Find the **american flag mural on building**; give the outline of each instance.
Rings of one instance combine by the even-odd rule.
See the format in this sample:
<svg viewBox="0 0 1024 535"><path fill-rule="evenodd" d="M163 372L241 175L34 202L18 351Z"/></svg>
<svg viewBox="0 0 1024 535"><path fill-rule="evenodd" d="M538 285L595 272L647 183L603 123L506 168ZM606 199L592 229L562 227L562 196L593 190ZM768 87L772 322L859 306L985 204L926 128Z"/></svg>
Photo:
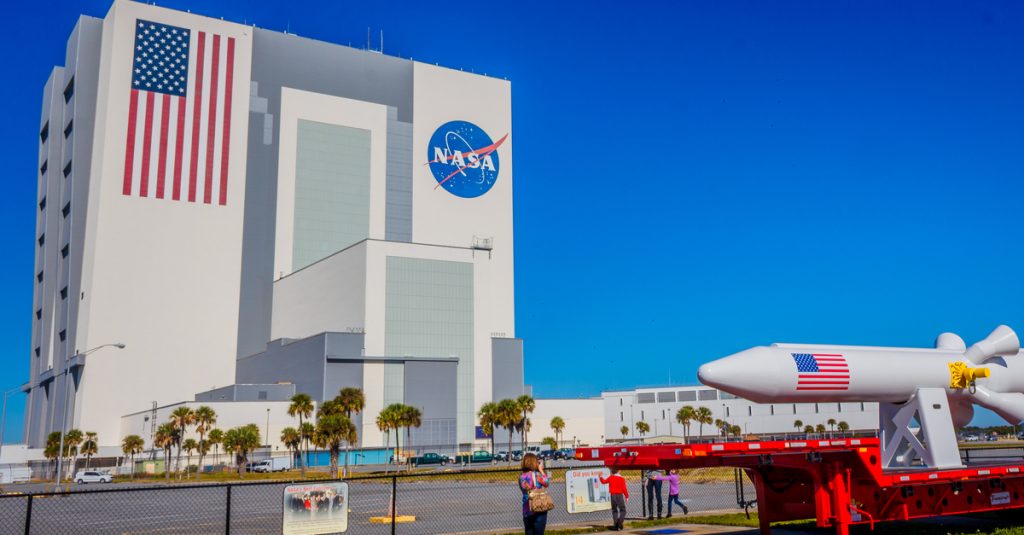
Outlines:
<svg viewBox="0 0 1024 535"><path fill-rule="evenodd" d="M138 19L136 23L131 78L123 185L123 195L222 205L227 203L235 42L235 38Z"/></svg>

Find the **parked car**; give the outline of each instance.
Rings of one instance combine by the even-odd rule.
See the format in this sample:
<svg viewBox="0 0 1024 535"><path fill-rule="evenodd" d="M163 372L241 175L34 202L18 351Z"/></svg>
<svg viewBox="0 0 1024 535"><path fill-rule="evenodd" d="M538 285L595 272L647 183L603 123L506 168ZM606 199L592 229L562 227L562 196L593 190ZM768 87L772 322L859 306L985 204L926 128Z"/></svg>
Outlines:
<svg viewBox="0 0 1024 535"><path fill-rule="evenodd" d="M547 461L556 459L554 450L542 450L537 452L537 456L541 459Z"/></svg>
<svg viewBox="0 0 1024 535"><path fill-rule="evenodd" d="M447 465L450 461L448 456L435 453L426 453L422 455L413 457L409 461L413 466L428 465L434 464Z"/></svg>
<svg viewBox="0 0 1024 535"><path fill-rule="evenodd" d="M575 449L571 448L563 448L555 451L556 459L573 459L575 456Z"/></svg>
<svg viewBox="0 0 1024 535"><path fill-rule="evenodd" d="M112 483L112 476L109 474L96 471L79 471L75 473L74 481L79 484L92 483Z"/></svg>
<svg viewBox="0 0 1024 535"><path fill-rule="evenodd" d="M273 457L273 458L253 463L249 470L253 472L269 473L270 472L285 471L292 468L292 461L290 457Z"/></svg>
<svg viewBox="0 0 1024 535"><path fill-rule="evenodd" d="M491 455L488 451L482 450L472 452L472 454L461 454L456 457L456 462L463 463L489 463L495 460L495 456Z"/></svg>
<svg viewBox="0 0 1024 535"><path fill-rule="evenodd" d="M494 455L494 459L495 461L506 462L509 460L509 455L507 451L499 451L498 453Z"/></svg>
<svg viewBox="0 0 1024 535"><path fill-rule="evenodd" d="M996 435L991 435L987 437L986 440L990 442L994 442L999 440L999 437Z"/></svg>
<svg viewBox="0 0 1024 535"><path fill-rule="evenodd" d="M971 435L967 435L964 437L964 441L969 442L975 442L980 440L980 438L978 435L970 434Z"/></svg>
<svg viewBox="0 0 1024 535"><path fill-rule="evenodd" d="M512 461L521 461L523 457L523 452L520 450L516 450L512 451L511 456Z"/></svg>

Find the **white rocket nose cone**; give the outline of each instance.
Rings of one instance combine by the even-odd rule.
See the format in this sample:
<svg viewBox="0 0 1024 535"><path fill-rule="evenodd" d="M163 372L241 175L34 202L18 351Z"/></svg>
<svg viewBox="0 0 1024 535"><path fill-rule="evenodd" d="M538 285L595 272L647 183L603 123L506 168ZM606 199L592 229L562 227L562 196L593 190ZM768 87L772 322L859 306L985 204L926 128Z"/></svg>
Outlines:
<svg viewBox="0 0 1024 535"><path fill-rule="evenodd" d="M698 378L702 383L750 400L757 401L768 398L776 393L779 387L779 371L772 354L767 348L757 347L702 365L698 371Z"/></svg>

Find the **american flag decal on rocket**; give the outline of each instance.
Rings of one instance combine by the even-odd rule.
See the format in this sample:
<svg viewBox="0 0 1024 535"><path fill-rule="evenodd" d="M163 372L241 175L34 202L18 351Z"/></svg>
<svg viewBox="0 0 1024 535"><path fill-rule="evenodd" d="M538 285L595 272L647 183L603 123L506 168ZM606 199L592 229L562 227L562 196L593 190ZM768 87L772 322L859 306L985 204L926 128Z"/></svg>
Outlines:
<svg viewBox="0 0 1024 535"><path fill-rule="evenodd" d="M143 20L136 21L127 129L123 187L123 195L224 205L227 201L235 38Z"/></svg>
<svg viewBox="0 0 1024 535"><path fill-rule="evenodd" d="M850 373L845 357L840 354L825 354L791 353L797 367L798 377L796 391L844 391L849 389Z"/></svg>

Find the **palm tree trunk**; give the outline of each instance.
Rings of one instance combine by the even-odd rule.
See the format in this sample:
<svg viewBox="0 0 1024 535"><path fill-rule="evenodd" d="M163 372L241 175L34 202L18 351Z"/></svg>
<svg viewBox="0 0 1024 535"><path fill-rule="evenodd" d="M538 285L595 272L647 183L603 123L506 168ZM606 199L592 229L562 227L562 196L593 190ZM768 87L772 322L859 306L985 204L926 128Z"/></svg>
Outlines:
<svg viewBox="0 0 1024 535"><path fill-rule="evenodd" d="M390 448L390 430L388 430L384 432L386 436L385 454L387 457L388 451ZM385 466L385 473L388 473L387 472L390 467L390 463L386 463Z"/></svg>
<svg viewBox="0 0 1024 535"><path fill-rule="evenodd" d="M300 439L301 443L305 446L305 454L300 456L301 470L301 474L304 479L306 475L306 458L308 455L308 444L305 437L301 435L303 435L303 418L301 414L299 414L300 426L299 425Z"/></svg>
<svg viewBox="0 0 1024 535"><path fill-rule="evenodd" d="M170 480L170 451L172 450L168 446L165 450L165 480L168 481Z"/></svg>
<svg viewBox="0 0 1024 535"><path fill-rule="evenodd" d="M508 443L507 460L511 466L512 458L513 426L509 425L508 429L509 437Z"/></svg>
<svg viewBox="0 0 1024 535"><path fill-rule="evenodd" d="M397 463L399 455L400 455L400 430L396 428L396 447L395 452L393 456L395 461Z"/></svg>
<svg viewBox="0 0 1024 535"><path fill-rule="evenodd" d="M134 479L134 451L130 456L131 461L130 478L130 479Z"/></svg>
<svg viewBox="0 0 1024 535"><path fill-rule="evenodd" d="M349 453L349 445L346 441L344 456L344 467L343 476L346 477L348 476Z"/></svg>

